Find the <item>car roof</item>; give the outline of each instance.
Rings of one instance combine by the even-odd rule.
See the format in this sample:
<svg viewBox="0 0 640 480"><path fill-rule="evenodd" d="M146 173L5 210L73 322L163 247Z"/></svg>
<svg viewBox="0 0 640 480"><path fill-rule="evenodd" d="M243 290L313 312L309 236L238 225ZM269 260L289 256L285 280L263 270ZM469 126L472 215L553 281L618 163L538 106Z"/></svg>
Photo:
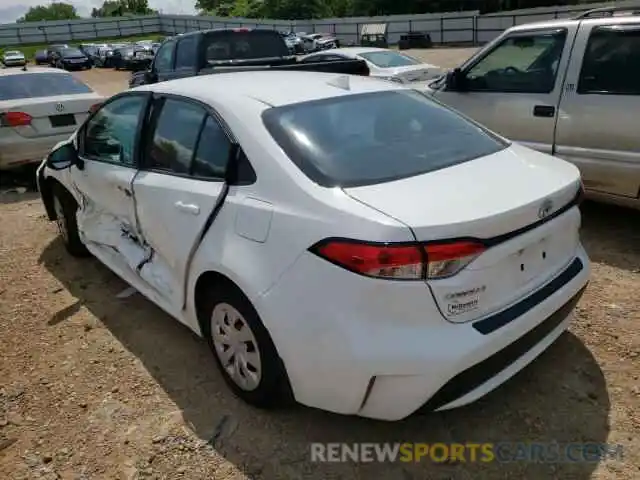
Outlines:
<svg viewBox="0 0 640 480"><path fill-rule="evenodd" d="M617 15L613 16L607 16L587 18L581 19L568 17L570 18L539 21L514 26L508 29L509 32L526 31L533 29L548 28L560 28L579 23L586 23L592 25L600 25L635 24L640 23L639 17L635 15Z"/></svg>
<svg viewBox="0 0 640 480"><path fill-rule="evenodd" d="M241 72L222 73L192 77L137 87L131 90L149 91L186 96L211 104L230 104L237 100L252 100L272 107L328 98L377 91L400 90L406 88L401 85L371 77L319 72L269 71L249 71ZM343 80L347 78L349 88L342 88L331 83Z"/></svg>
<svg viewBox="0 0 640 480"><path fill-rule="evenodd" d="M25 71L21 68L14 68L0 69L0 76L16 75L30 73L41 74L45 73L60 74L64 74L69 75L69 73L63 70L59 69L46 68L34 67L28 67Z"/></svg>

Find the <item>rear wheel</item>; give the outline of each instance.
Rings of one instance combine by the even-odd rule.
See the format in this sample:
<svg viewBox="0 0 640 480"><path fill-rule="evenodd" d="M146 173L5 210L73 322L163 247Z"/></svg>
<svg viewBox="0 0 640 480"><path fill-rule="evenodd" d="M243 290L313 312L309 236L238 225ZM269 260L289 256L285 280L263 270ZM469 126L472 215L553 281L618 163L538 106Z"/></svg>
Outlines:
<svg viewBox="0 0 640 480"><path fill-rule="evenodd" d="M262 408L274 408L292 403L293 398L284 366L269 334L251 303L237 287L223 284L208 289L201 297L203 306L201 310L203 329L203 333L214 355L216 362L225 381L237 396L252 405Z"/></svg>
<svg viewBox="0 0 640 480"><path fill-rule="evenodd" d="M56 184L53 189L53 203L56 216L56 223L59 234L63 241L67 250L72 256L81 257L86 257L90 254L80 239L78 229L76 215L78 206L72 195L60 185Z"/></svg>

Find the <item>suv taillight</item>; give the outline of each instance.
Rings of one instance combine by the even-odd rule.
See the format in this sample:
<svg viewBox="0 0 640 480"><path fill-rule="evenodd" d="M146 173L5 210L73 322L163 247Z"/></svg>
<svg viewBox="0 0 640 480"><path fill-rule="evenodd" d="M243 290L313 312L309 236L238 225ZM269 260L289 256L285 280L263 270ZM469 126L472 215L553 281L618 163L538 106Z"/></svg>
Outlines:
<svg viewBox="0 0 640 480"><path fill-rule="evenodd" d="M355 273L376 278L396 280L416 280L445 278L456 274L464 268L487 249L481 242L471 241L464 241L417 243L381 244L342 239L330 239L318 243L310 248L311 252L332 263Z"/></svg>
<svg viewBox="0 0 640 480"><path fill-rule="evenodd" d="M13 112L0 113L0 127L11 127L26 126L30 125L32 121L32 117L28 114L23 112Z"/></svg>

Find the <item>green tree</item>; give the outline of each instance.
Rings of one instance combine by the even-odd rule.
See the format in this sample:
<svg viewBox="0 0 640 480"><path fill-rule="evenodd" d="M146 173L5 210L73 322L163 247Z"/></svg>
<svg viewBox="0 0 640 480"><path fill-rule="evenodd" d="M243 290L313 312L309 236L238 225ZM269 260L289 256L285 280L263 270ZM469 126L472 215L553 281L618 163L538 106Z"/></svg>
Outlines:
<svg viewBox="0 0 640 480"><path fill-rule="evenodd" d="M106 0L100 8L94 8L91 13L92 18L103 17L110 17L130 15L146 15L154 13L156 12L148 7L148 0Z"/></svg>
<svg viewBox="0 0 640 480"><path fill-rule="evenodd" d="M30 8L24 16L17 20L18 23L31 22L77 19L80 18L74 6L73 5L61 2L54 2L47 5L41 5Z"/></svg>

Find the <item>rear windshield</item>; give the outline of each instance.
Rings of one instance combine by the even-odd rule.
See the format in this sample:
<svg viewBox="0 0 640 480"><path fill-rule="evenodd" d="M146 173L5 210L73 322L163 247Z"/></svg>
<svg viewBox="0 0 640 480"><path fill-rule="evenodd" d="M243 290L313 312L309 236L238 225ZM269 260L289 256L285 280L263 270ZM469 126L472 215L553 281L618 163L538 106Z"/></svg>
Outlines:
<svg viewBox="0 0 640 480"><path fill-rule="evenodd" d="M292 161L311 179L321 185L329 187L351 187L375 184L401 179L448 167L497 152L507 147L507 143L446 107L413 90L398 90L342 96L272 108L263 112L263 120L267 129Z"/></svg>
<svg viewBox="0 0 640 480"><path fill-rule="evenodd" d="M75 94L93 93L93 91L85 84L72 75L61 73L25 73L0 76L0 101L7 100Z"/></svg>
<svg viewBox="0 0 640 480"><path fill-rule="evenodd" d="M62 49L62 55L65 56L69 56L76 55L78 56L83 55L82 51L78 50L80 49L72 48Z"/></svg>
<svg viewBox="0 0 640 480"><path fill-rule="evenodd" d="M373 51L371 52L360 53L359 55L377 66L383 68L389 68L407 66L420 64L421 62L409 56L390 51Z"/></svg>
<svg viewBox="0 0 640 480"><path fill-rule="evenodd" d="M211 62L222 61L236 59L244 60L271 57L280 57L290 55L289 49L280 34L275 31L254 31L229 31L213 32L205 36L204 44L205 42L206 61Z"/></svg>

